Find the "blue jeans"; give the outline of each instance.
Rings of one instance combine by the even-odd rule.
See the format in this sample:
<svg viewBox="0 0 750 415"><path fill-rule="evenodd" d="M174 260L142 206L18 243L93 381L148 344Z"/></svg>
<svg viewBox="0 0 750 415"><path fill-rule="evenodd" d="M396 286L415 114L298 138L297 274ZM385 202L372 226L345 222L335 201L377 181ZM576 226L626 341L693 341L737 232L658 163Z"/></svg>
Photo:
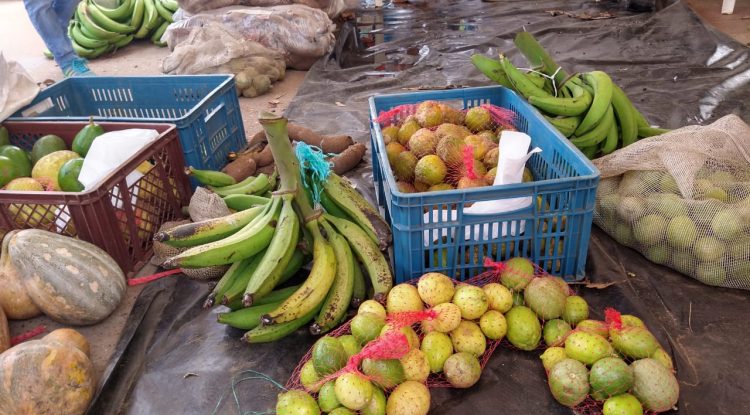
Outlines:
<svg viewBox="0 0 750 415"><path fill-rule="evenodd" d="M67 35L67 26L80 0L24 0L24 4L31 21L36 30L60 67L67 65L77 56L73 50L71 42Z"/></svg>

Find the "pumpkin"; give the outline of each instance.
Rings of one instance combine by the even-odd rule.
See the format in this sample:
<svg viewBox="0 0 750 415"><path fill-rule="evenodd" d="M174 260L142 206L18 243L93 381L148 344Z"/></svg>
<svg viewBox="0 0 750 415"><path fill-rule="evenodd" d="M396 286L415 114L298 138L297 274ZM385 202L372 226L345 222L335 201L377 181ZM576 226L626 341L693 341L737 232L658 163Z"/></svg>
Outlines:
<svg viewBox="0 0 750 415"><path fill-rule="evenodd" d="M10 259L10 255L8 251L9 242L19 231L14 230L7 233L3 240L0 252L0 294L0 305L8 319L15 320L28 319L40 315L42 312L32 301L26 292L24 285L16 268Z"/></svg>
<svg viewBox="0 0 750 415"><path fill-rule="evenodd" d="M73 347L75 347L82 351L88 356L90 356L90 346L86 338L76 330L65 328L55 330L44 337L45 341L55 341L63 344L67 344Z"/></svg>
<svg viewBox="0 0 750 415"><path fill-rule="evenodd" d="M88 356L71 342L60 339L69 338L70 334L60 336L54 331L42 339L22 343L0 354L0 415L37 415L50 414L79 415L85 412L96 390L95 369Z"/></svg>
<svg viewBox="0 0 750 415"><path fill-rule="evenodd" d="M34 304L53 320L70 325L86 325L98 323L110 315L120 303L124 295L126 287L124 274L115 261L103 250L87 242L50 232L36 229L27 229L20 231L11 237L8 248L10 260L18 271L26 291Z"/></svg>
<svg viewBox="0 0 750 415"><path fill-rule="evenodd" d="M10 348L10 336L7 318L4 313L2 307L0 307L0 354L6 350Z"/></svg>

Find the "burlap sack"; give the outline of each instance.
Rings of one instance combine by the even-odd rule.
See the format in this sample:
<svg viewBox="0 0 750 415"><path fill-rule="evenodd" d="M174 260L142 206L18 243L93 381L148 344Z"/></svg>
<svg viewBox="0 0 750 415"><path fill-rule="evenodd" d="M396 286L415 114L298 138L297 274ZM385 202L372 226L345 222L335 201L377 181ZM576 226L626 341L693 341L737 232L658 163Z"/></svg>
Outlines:
<svg viewBox="0 0 750 415"><path fill-rule="evenodd" d="M210 219L226 216L232 214L226 204L220 196L202 187L198 187L191 198L188 208L189 215L193 222L197 222Z"/></svg>
<svg viewBox="0 0 750 415"><path fill-rule="evenodd" d="M220 278L226 271L230 267L227 265L221 265L202 268L182 269L182 273L191 279L198 280L208 280ZM154 240L153 247L154 254L151 261L153 265L161 266L166 259L182 252L188 248L176 248ZM189 223L192 221L186 220L173 222L165 222L158 231L167 230L183 224Z"/></svg>
<svg viewBox="0 0 750 415"><path fill-rule="evenodd" d="M737 116L728 115L707 126L689 126L661 135L642 140L607 156L594 160L601 173L602 180L598 190L594 222L621 243L637 250L654 262L665 265L710 285L735 288L750 289L750 127Z"/></svg>

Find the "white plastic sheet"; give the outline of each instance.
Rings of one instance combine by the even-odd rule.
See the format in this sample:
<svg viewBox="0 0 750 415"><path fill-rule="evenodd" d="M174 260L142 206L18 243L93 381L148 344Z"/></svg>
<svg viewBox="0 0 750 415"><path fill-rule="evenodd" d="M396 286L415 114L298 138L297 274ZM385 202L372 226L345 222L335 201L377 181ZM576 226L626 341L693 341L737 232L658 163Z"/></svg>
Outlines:
<svg viewBox="0 0 750 415"><path fill-rule="evenodd" d="M36 96L40 89L25 69L18 63L12 60L6 60L1 50L0 52L0 121L4 120L17 111L31 102Z"/></svg>
<svg viewBox="0 0 750 415"><path fill-rule="evenodd" d="M526 162L533 154L543 151L537 147L528 151L532 139L525 133L513 131L502 131L499 143L499 152L498 169L493 186L521 183ZM472 215L491 215L514 211L528 207L532 202L532 196L525 197L477 202L470 206L463 209L464 217ZM515 235L523 233L525 228L525 222L502 223L502 230L498 223L464 226L465 240L485 241L510 234ZM458 221L458 212L455 210L443 210L441 222ZM424 224L438 222L439 211L432 210L424 214ZM424 245L428 247L433 237L428 229L424 234ZM443 228L441 236L449 236L448 230Z"/></svg>

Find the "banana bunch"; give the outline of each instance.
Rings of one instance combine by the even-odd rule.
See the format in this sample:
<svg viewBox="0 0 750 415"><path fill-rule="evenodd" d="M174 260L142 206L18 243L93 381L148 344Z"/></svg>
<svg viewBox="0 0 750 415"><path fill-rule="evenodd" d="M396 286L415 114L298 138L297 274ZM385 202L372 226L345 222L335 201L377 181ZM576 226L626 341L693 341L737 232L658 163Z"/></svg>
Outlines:
<svg viewBox="0 0 750 415"><path fill-rule="evenodd" d="M539 63L541 72L548 76L535 72L524 72L515 67L507 57L501 55L499 61L482 55L474 55L471 59L473 64L490 79L499 84L515 90L537 108L554 127L577 147L590 159L607 154L633 143L639 139L664 133L669 130L652 128L643 115L638 111L624 92L612 80L605 72L599 71L570 75L566 75L526 31L516 37L516 43L534 64Z"/></svg>
<svg viewBox="0 0 750 415"><path fill-rule="evenodd" d="M121 0L118 6L112 9L97 4L95 0L82 0L78 5L74 15L68 26L68 36L71 40L75 52L82 57L92 59L126 46L134 40L150 37L151 42L159 46L165 46L161 39L169 24L173 22L172 16L179 6L176 0Z"/></svg>
<svg viewBox="0 0 750 415"><path fill-rule="evenodd" d="M199 268L214 265L232 264L205 300L204 307L224 304L234 311L218 315L220 322L248 331L242 339L251 343L274 341L313 321L310 330L313 334L326 333L344 319L350 306L358 306L366 297L365 275L369 276L374 298L383 301L392 285L392 273L382 250L386 250L392 239L389 226L374 207L345 180L331 172L322 187L321 208L313 214L304 213L310 203L308 194L287 183L282 172L277 190L276 172L270 177L264 174L235 183L231 177L220 172L187 168L189 174L222 197L235 212L224 217L186 224L157 233L153 239L172 246L190 248L164 262L164 267ZM277 288L292 278L312 259L312 264L305 281L291 287ZM277 167L284 170L284 162L276 158ZM286 146L292 147L286 137Z"/></svg>

